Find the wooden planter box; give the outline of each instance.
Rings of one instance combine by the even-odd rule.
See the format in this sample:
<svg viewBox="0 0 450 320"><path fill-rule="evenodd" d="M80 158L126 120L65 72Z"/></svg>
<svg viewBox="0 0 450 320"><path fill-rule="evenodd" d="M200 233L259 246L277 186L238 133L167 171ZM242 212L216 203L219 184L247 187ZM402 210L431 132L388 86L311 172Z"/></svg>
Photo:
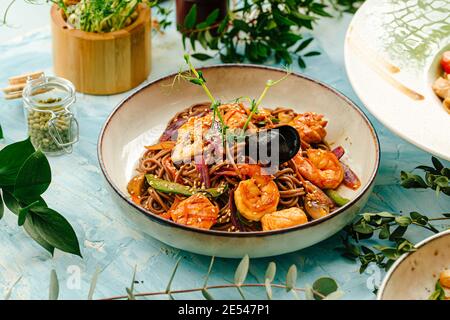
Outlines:
<svg viewBox="0 0 450 320"><path fill-rule="evenodd" d="M74 83L77 91L88 94L99 95L106 95L119 93L132 89L147 79L151 66L151 38L150 9L144 5L138 5L138 16L135 22L122 30L106 33L91 33L73 29L66 23L63 12L54 4L51 9L51 19L53 42L53 57L54 71L56 75L67 79Z"/></svg>

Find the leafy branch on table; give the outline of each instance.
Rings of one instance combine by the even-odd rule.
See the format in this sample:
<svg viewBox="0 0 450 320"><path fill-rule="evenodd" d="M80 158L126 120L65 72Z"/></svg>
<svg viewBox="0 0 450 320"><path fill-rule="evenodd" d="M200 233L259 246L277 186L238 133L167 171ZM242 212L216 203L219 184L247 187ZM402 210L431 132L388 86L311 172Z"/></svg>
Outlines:
<svg viewBox="0 0 450 320"><path fill-rule="evenodd" d="M345 257L352 260L359 260L361 264L359 272L363 273L370 264L374 263L381 268L386 270L403 254L415 250L414 245L408 240L404 236L408 229L412 226L424 229L433 233L440 232L433 223L445 221L450 221L450 213L442 213L440 217L435 218L431 218L418 212L411 212L408 214L395 214L387 212L380 212L378 213L364 213L359 216L356 221L349 225L344 229L343 246L336 249ZM436 191L438 195L441 191L445 196L450 196L450 169L445 167L437 158L432 157L433 167L429 166L419 166L414 170L421 170L425 172L425 178L410 172L402 171L400 176L401 184L404 188L426 189L428 188ZM378 239L389 243L386 245L374 245L370 247L366 244L359 244L372 238L376 235Z"/></svg>
<svg viewBox="0 0 450 320"><path fill-rule="evenodd" d="M171 299L175 299L176 295L190 293L199 292L207 300L213 300L214 298L211 292L217 290L236 290L240 298L246 299L245 288L260 288L265 290L267 299L273 299L273 289L283 290L292 294L295 299L300 299L299 293L302 293L304 298L308 300L333 300L341 298L344 294L339 288L337 282L333 279L329 277L321 277L314 281L313 285L307 285L303 288L296 287L297 279L297 268L294 264L289 268L286 277L285 283L274 283L276 272L276 266L275 262L270 262L266 270L263 283L244 283L247 277L250 264L249 256L245 255L237 266L234 276L234 283L230 283L214 285L209 285L208 281L213 269L215 258L212 258L202 286L193 288L177 289L172 288L176 273L180 265L181 258L178 259L170 275L166 288L163 290L147 292L137 292L135 287L137 271L135 266L130 286L125 288L125 294L101 299L102 300L136 300L140 298L147 298L161 296ZM49 299L54 300L58 299L60 291L58 278L55 270L52 270L50 276ZM88 295L88 300L92 300L101 269L97 269L92 279ZM12 292L8 292L9 297Z"/></svg>
<svg viewBox="0 0 450 320"><path fill-rule="evenodd" d="M47 158L40 150L36 150L29 139L11 144L0 150L0 219L4 216L5 206L17 216L18 225L23 227L26 233L40 245L53 255L55 248L81 257L81 254L77 237L70 223L59 213L55 210L50 208L41 195L47 190L51 182L51 169ZM4 137L0 127L0 140Z"/></svg>

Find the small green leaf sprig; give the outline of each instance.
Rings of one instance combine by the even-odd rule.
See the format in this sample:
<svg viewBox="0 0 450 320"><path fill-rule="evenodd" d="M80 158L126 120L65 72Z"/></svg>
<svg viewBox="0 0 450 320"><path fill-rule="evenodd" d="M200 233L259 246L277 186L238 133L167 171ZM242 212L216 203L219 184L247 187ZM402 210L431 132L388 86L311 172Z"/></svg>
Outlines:
<svg viewBox="0 0 450 320"><path fill-rule="evenodd" d="M444 213L440 218L430 218L417 212L412 212L408 215L394 214L386 212L378 213L364 213L353 223L347 226L344 230L346 235L343 239L343 247L337 248L342 254L342 256L352 260L359 260L361 264L359 272L364 273L369 264L374 263L381 268L386 270L403 254L415 250L414 245L408 240L403 237L410 226L416 226L435 233L440 232L431 223L435 221L450 220L450 213ZM357 245L359 243L372 238L376 233L379 239L387 241L390 245L375 245L371 247L367 245ZM352 243L351 239L355 240Z"/></svg>
<svg viewBox="0 0 450 320"><path fill-rule="evenodd" d="M134 270L130 286L125 288L126 294L102 299L100 300L136 300L140 298L158 297L165 296L169 299L174 300L176 295L196 292L200 292L206 300L215 300L211 291L222 289L233 289L237 290L241 299L246 299L244 288L265 288L267 299L273 299L273 289L281 289L291 293L295 299L300 299L299 293L303 293L304 298L308 300L336 300L341 298L345 294L340 290L336 281L332 278L324 276L316 279L312 285L306 285L304 289L296 287L297 279L297 268L293 264L288 270L285 283L273 283L276 273L276 266L275 262L269 262L264 279L264 283L245 283L248 273L250 265L250 259L246 254L237 266L234 276L234 283L230 284L209 285L208 281L213 269L215 258L211 258L207 273L202 287L183 289L172 289L172 285L181 262L181 258L178 259L169 277L168 283L165 290L148 292L136 292L135 288L136 278L136 266ZM49 297L56 300L59 296L59 291L58 278L55 271L51 270L50 281ZM90 301L93 297L100 272L98 268L92 278L88 296ZM11 290L7 293L11 296Z"/></svg>
<svg viewBox="0 0 450 320"><path fill-rule="evenodd" d="M354 13L363 0L314 0L306 1L300 0L284 1L282 6L278 0L250 0L246 1L239 1L226 15L223 19L219 19L219 9L212 11L204 21L198 21L197 6L193 5L178 29L183 35L182 39L184 48L188 41L195 52L199 43L203 49L215 52L214 56L204 53L197 52L191 56L199 60L206 60L218 55L223 63L242 62L246 59L255 63L263 63L273 57L278 62L282 62L288 65L292 64L295 59L301 68L306 68L305 58L321 54L315 51L302 52L309 46L313 39L304 37L301 33L303 29L312 30L316 22L322 17L331 17L330 11Z"/></svg>
<svg viewBox="0 0 450 320"><path fill-rule="evenodd" d="M78 240L74 230L68 221L58 212L48 207L42 196L51 183L51 170L48 160L40 150L35 150L29 138L9 145L0 150L0 220L4 215L5 206L18 217L18 225L23 227L26 233L40 245L53 255L56 248L68 253L81 256Z"/></svg>
<svg viewBox="0 0 450 320"><path fill-rule="evenodd" d="M359 273L363 273L370 264L373 263L386 270L403 254L415 250L414 245L408 240L403 237L410 226L422 228L434 233L440 232L432 223L438 221L450 220L450 213L442 213L441 217L434 218L430 218L418 212L411 212L408 214L394 214L387 212L381 212L377 213L364 213L359 216L356 221L344 228L345 235L342 239L343 247L337 248L344 257L353 260L359 260L361 264ZM438 196L440 192L450 196L449 177L450 179L450 169L445 167L437 158L432 157L433 167L421 165L415 168L425 172L425 178L410 172L402 171L400 176L401 184L404 188L420 188L424 189L429 188L435 190ZM370 246L366 243L377 233L379 240L388 242L388 246L378 245Z"/></svg>
<svg viewBox="0 0 450 320"><path fill-rule="evenodd" d="M400 180L401 178L401 185L405 188L425 189L429 188L430 189L435 190L437 195L441 192L446 195L450 197L450 168L444 166L436 157L432 157L432 161L433 167L429 166L422 165L415 168L415 170L422 170L425 174L424 178L411 172L401 171Z"/></svg>

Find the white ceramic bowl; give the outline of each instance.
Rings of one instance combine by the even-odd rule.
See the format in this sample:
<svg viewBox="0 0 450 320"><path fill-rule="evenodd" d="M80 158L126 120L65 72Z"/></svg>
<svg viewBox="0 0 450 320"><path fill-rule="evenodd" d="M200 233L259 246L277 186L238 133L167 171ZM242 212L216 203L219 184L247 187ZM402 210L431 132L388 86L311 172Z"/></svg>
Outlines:
<svg viewBox="0 0 450 320"><path fill-rule="evenodd" d="M424 240L416 245L417 250L402 256L394 263L386 275L378 291L377 300L426 300L434 290L434 288L440 273L446 269L450 269L450 230L435 235Z"/></svg>
<svg viewBox="0 0 450 320"><path fill-rule="evenodd" d="M333 235L349 223L365 204L370 194L379 163L379 142L373 127L363 113L346 97L324 84L297 74L293 74L280 84L270 89L263 103L265 107L289 106L299 112L312 111L324 114L329 121L327 141L336 146L341 145L346 149L345 160L358 175L363 185L357 192L343 187L339 192L352 200L348 204L325 217L307 224L281 230L266 232L232 233L198 229L178 224L159 217L134 204L129 198L126 189L128 181L135 173L135 167L144 150L144 145L149 145L156 142L170 119L175 113L193 104L208 101L201 87L183 81L174 83L174 74L152 82L138 90L121 102L108 118L100 134L98 146L98 155L101 168L114 197L136 227L157 239L174 247L201 254L237 258L247 254L253 257L271 256L294 251L313 245ZM201 69L213 94L222 101L227 101L243 96L258 97L268 79L278 79L285 75L284 70L252 65L221 65Z"/></svg>

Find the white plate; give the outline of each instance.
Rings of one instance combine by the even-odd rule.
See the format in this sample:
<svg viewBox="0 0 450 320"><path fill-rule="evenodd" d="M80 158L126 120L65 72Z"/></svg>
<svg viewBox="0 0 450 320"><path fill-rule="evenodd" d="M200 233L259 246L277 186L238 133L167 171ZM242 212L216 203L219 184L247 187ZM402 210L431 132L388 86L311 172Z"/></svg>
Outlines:
<svg viewBox="0 0 450 320"><path fill-rule="evenodd" d="M348 77L356 93L371 113L392 131L408 141L427 151L450 161L450 114L445 111L440 101L432 91L431 86L439 71L437 62L442 52L450 49L450 0L368 0L357 12L348 29L345 46L345 60Z"/></svg>
<svg viewBox="0 0 450 320"><path fill-rule="evenodd" d="M403 255L392 266L386 275L378 291L377 300L426 300L433 292L437 281L441 272L450 268L450 229L425 239L416 245L417 250Z"/></svg>

